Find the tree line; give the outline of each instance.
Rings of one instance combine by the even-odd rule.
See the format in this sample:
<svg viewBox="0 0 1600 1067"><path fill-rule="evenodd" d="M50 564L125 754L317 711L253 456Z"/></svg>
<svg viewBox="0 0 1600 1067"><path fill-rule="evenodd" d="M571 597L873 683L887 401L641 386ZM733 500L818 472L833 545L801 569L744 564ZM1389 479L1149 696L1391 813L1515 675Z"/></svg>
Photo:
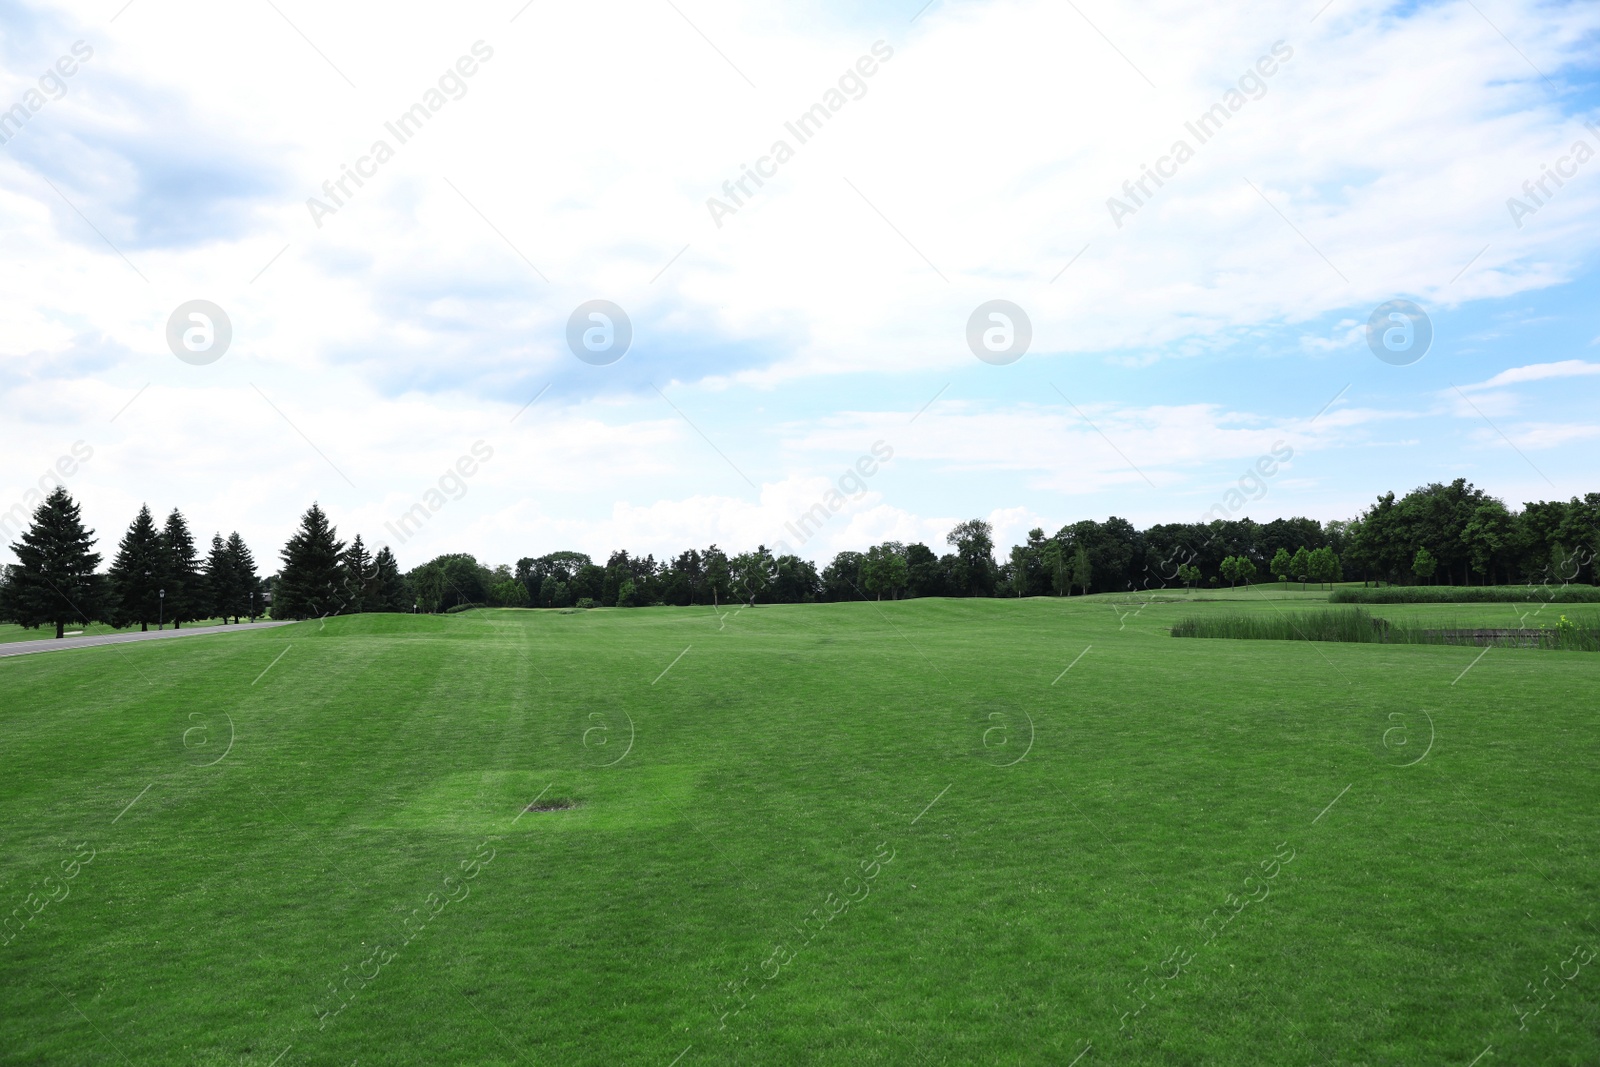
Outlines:
<svg viewBox="0 0 1600 1067"><path fill-rule="evenodd" d="M1325 583L1349 580L1407 584L1488 584L1522 582L1597 582L1596 555L1600 553L1600 493L1511 508L1463 479L1381 496L1356 519L1325 522L1297 516L1259 524L1249 518L1155 525L1141 531L1121 517L1070 523L1049 536L1039 527L997 561L992 526L979 518L959 523L947 534L942 555L924 543L885 542L860 551L842 551L824 566L766 548L731 554L714 545L665 558L614 551L602 565L580 551L560 551L490 568L469 554L447 553L404 573L387 545L371 553L359 534L346 543L318 504L312 504L282 551L280 572L263 582L240 535L213 536L210 555L200 562L186 522L176 508L159 529L147 507L135 517L104 576L75 501L60 487L39 506L0 582L0 619L31 626L106 621L118 626L258 616L268 601L272 618L295 619L361 612L449 612L474 606L561 607L821 602L914 597L1064 596L1171 588L1248 584L1259 579Z"/></svg>
<svg viewBox="0 0 1600 1067"><path fill-rule="evenodd" d="M10 547L19 560L0 575L0 619L30 628L53 624L59 639L67 627L101 621L122 629L137 624L141 630L216 618L252 621L265 608L265 590L252 554L236 530L225 539L218 533L212 537L209 553L202 562L186 519L176 507L158 528L148 506L142 506L121 540L106 573L97 572L102 557L94 551L94 532L84 527L79 506L60 485L35 509L31 524Z"/></svg>

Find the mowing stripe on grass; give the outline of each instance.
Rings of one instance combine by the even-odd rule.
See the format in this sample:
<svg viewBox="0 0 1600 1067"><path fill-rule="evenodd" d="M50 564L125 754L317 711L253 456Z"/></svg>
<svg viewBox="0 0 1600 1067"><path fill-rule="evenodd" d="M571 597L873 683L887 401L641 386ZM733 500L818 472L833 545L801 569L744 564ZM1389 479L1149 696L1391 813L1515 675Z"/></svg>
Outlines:
<svg viewBox="0 0 1600 1067"><path fill-rule="evenodd" d="M870 600L853 582L849 582L851 588L855 590L862 600L872 606L877 613L920 656L949 684L951 679L913 642L893 622L874 601Z"/></svg>
<svg viewBox="0 0 1600 1067"><path fill-rule="evenodd" d="M133 1061L87 1016L72 999L64 993L47 978L47 982L73 1009L109 1045L126 1061L131 1065Z"/></svg>

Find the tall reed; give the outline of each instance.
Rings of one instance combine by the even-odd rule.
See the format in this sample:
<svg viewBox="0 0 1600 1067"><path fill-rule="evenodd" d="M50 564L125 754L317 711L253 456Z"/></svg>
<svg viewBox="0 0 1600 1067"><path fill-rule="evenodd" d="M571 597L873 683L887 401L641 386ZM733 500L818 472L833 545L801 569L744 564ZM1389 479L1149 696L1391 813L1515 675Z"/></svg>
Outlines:
<svg viewBox="0 0 1600 1067"><path fill-rule="evenodd" d="M1296 612L1277 611L1223 613L1185 618L1170 629L1173 637L1251 640L1303 640L1391 644L1457 644L1600 651L1600 616L1561 616L1546 627L1521 629L1455 625L1433 621L1426 623L1413 619L1393 620L1375 617L1360 607Z"/></svg>

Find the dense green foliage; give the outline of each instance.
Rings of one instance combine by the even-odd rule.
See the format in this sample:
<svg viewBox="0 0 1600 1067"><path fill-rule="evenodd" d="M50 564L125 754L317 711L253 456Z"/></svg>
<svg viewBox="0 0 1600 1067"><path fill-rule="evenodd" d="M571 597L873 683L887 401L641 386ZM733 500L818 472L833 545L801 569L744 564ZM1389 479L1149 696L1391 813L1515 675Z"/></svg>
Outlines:
<svg viewBox="0 0 1600 1067"><path fill-rule="evenodd" d="M1361 516L1348 522L1290 518L1259 524L1247 519L1157 525L1141 531L1122 518L1071 523L1050 536L1036 528L998 564L991 526L977 518L957 525L945 539L951 550L941 557L925 544L892 542L838 553L821 571L802 559L765 548L731 558L715 546L662 561L616 551L602 567L580 552L562 552L519 560L514 576L526 586L531 606L564 607L585 596L615 606L624 581L633 583L624 604L794 603L939 596L1031 596L1137 592L1162 588L1249 584L1259 576L1324 586L1349 579L1395 582L1430 581L1460 585L1498 581L1559 585L1595 575L1595 550L1600 544L1600 493L1565 502L1534 502L1516 514L1463 480L1420 487L1401 499L1387 493ZM485 595L444 594L443 606L465 599L511 604L490 590L488 569L470 561Z"/></svg>
<svg viewBox="0 0 1600 1067"><path fill-rule="evenodd" d="M1600 1062L1600 988L1576 962L1597 940L1590 914L1600 891L1593 781L1600 770L1591 655L1431 646L1170 640L1179 617L1314 604L1315 594L1256 587L1215 603L1074 599L941 600L775 607L352 616L284 628L19 657L0 669L0 916L0 1061L59 1065L564 1064L1035 1064L1098 1064L1461 1064L1578 1064ZM1392 611L1449 613L1478 622L1511 613L1503 604ZM536 801L574 806L523 814Z"/></svg>
<svg viewBox="0 0 1600 1067"><path fill-rule="evenodd" d="M993 528L980 518L959 523L948 533L943 556L924 544L891 542L839 553L824 566L764 545L731 556L715 545L663 559L616 550L601 565L584 552L560 551L490 567L468 553L446 553L403 574L389 547L369 552L358 534L347 546L326 514L314 503L282 552L283 567L269 584L274 618L295 619L370 612L444 612L467 604L567 608L583 600L626 607L836 602L903 598L1133 594L1163 589L1250 585L1262 576L1307 588L1358 578L1364 582L1424 582L1459 587L1505 582L1554 587L1596 577L1595 553L1600 544L1600 492L1564 501L1531 503L1515 513L1464 480L1423 486L1398 499L1390 492L1351 522L1290 518L1260 524L1246 518L1157 525L1141 531L1122 518L1073 522L1048 535L1038 527L997 562ZM225 568L209 560L201 581L184 518L175 510L160 531L144 508L122 542L105 616L122 624L247 613L262 588L247 550L234 552Z"/></svg>

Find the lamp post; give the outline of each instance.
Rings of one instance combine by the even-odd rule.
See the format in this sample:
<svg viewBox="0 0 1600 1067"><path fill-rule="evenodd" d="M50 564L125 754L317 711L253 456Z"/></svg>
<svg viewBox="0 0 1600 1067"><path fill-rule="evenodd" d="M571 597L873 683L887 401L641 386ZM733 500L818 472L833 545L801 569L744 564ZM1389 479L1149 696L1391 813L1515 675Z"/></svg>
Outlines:
<svg viewBox="0 0 1600 1067"><path fill-rule="evenodd" d="M165 590L163 588L158 590L158 630L164 629L164 602Z"/></svg>

